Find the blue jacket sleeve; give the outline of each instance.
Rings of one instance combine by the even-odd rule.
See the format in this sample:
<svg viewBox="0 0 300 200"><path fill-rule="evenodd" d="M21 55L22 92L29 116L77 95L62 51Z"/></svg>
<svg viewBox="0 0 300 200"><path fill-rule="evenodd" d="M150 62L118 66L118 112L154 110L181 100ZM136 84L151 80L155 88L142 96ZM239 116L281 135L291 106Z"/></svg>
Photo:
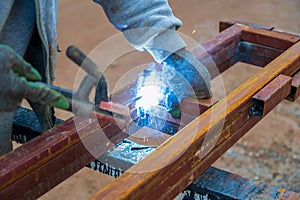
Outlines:
<svg viewBox="0 0 300 200"><path fill-rule="evenodd" d="M167 1L168 0L153 0L149 1L137 0L93 0L97 3L101 5L111 23L118 29L123 32L126 39L130 42L132 46L141 51L146 50L152 55L157 62L161 62L172 53L173 53L185 47L186 45L176 31L182 24L180 20L175 17Z"/></svg>

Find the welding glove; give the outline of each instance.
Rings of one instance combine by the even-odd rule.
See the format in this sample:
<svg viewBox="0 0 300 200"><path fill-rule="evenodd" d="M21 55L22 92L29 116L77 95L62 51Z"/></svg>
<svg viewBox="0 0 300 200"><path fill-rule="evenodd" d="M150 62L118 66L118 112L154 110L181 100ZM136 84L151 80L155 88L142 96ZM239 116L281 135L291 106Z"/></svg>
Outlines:
<svg viewBox="0 0 300 200"><path fill-rule="evenodd" d="M192 87L193 91L189 92L194 93L197 98L210 98L211 96L211 89L210 82L211 78L210 74L205 66L200 63L191 53L184 48L172 54L162 61L163 64L172 68L181 75L189 82Z"/></svg>
<svg viewBox="0 0 300 200"><path fill-rule="evenodd" d="M169 67L177 72L179 76L182 76L182 82L181 80L182 87L177 87L179 88L175 90L185 90L185 92L180 95L175 94L179 92L174 91L170 92L166 97L166 106L170 113L174 118L180 118L180 101L184 98L190 96L194 96L197 98L211 98L212 96L211 91L211 87L210 82L211 78L210 74L205 66L200 63L190 52L184 48L172 54L162 61L162 64ZM189 84L182 84L185 80ZM173 84L178 84L177 82Z"/></svg>
<svg viewBox="0 0 300 200"><path fill-rule="evenodd" d="M69 105L68 101L64 96L57 92L44 85L40 85L36 83L27 80L37 81L41 80L41 77L37 70L35 69L20 56L11 48L8 46L0 44L0 69L1 73L0 84L0 111L9 112L17 110L22 98L25 98L33 102L37 102L44 105L48 105L63 109L67 109Z"/></svg>

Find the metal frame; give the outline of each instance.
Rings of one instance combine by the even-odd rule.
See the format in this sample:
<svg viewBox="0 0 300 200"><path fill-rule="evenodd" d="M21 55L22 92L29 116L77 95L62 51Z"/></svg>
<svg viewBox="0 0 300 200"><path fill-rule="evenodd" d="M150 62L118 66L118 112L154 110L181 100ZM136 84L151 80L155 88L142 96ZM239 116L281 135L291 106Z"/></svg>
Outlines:
<svg viewBox="0 0 300 200"><path fill-rule="evenodd" d="M189 185L200 175L217 159L282 100L287 97L297 98L299 94L300 46L300 36L276 30L272 27L260 27L229 22L220 22L221 33L211 41L202 45L207 52L199 48L194 49L193 53L198 60L204 64L208 64L207 53L213 59L221 73L239 61L253 64L264 67L252 77L217 103L212 105L209 109L199 116L194 116L190 113L184 113L191 116L185 127L160 146L151 154L129 170L142 173L135 173L126 172L116 180L109 184L96 194L92 199L172 199ZM97 131L100 127L106 132L101 138L108 138L116 144L129 136L120 130L113 119L99 114L94 114L98 120L91 121L87 119L76 117L70 119L55 127L41 136L36 138L0 159L0 197L22 197L35 198L45 193L93 160L94 158L85 148L82 142L87 142L93 147L93 153L102 154L114 146L101 145ZM204 157L199 157L199 151L206 149L199 149L205 137L213 140L217 134L213 130L225 119L225 124L220 135L218 135L217 145ZM132 90L128 87L116 94L119 98L121 103L122 96L126 95ZM78 128L85 132L80 139L77 133ZM82 122L82 127L75 127L74 120ZM219 114L211 121L213 111ZM213 78L217 75L208 66ZM198 130L196 135L188 134L194 130ZM157 169L145 172L150 167ZM259 100L259 105L253 99ZM226 110L222 110L223 106L226 106ZM276 87L279 83L280 87Z"/></svg>

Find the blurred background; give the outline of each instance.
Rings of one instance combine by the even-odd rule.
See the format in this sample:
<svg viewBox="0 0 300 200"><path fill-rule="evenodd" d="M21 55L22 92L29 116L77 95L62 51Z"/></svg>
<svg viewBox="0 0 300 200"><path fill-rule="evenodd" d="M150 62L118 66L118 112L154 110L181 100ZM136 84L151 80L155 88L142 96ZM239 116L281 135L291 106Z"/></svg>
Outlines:
<svg viewBox="0 0 300 200"><path fill-rule="evenodd" d="M300 193L300 99L295 103L283 102L263 120L257 125L213 165L217 167L248 178L264 182ZM229 19L273 26L278 28L300 33L300 0L250 0L246 1L234 0L212 0L208 1L194 0L170 0L169 3L175 15L182 20L183 24L179 31L201 43L213 38L218 32L218 24L221 19ZM62 51L58 56L56 76L56 84L72 90L79 68L66 58L64 52L69 45L76 45L87 53L91 52L97 45L114 35L119 33L108 21L101 7L89 0L82 1L60 0L59 5L58 28L58 40L59 46ZM83 169L40 198L43 199L87 199L107 183L113 180L113 178L88 169ZM222 75L227 93L238 86L259 69L256 67L239 63ZM106 75L110 85L114 85L122 75L136 63L150 61L150 57L143 54L143 56L133 56L112 61ZM57 111L57 117L64 119L71 117L69 113ZM109 47L109 49L118 48L118 45Z"/></svg>

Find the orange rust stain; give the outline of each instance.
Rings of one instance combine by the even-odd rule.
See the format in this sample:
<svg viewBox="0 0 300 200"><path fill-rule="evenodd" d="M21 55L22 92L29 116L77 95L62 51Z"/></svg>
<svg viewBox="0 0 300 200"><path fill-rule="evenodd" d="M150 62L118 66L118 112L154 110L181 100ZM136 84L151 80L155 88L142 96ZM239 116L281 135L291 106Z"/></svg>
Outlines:
<svg viewBox="0 0 300 200"><path fill-rule="evenodd" d="M231 130L232 132L231 128L230 128L226 130L225 133L224 138L225 140L229 138L231 135Z"/></svg>
<svg viewBox="0 0 300 200"><path fill-rule="evenodd" d="M47 156L44 157L43 160L40 160L35 163L34 164L34 165L29 166L24 170L20 172L16 173L15 171L11 172L13 173L13 176L9 177L9 179L4 183L0 185L0 190L8 186L16 181L20 178L31 172L41 166L52 158L58 155L80 141L80 138L77 138L69 143L69 144L64 146L60 149L54 153L51 152L51 148L50 147L44 150L47 152ZM55 143L61 139L65 138L66 137L62 135L64 134L60 134L56 137L52 137L51 140L52 138L51 144ZM69 133L70 134L76 133L76 128L70 130ZM31 159L36 159L41 157L41 154L39 154L34 158ZM58 126L51 130L52 131L61 127L62 126L60 123L60 126ZM30 145L30 143L28 143L22 146L29 145ZM72 118L68 120L68 122L74 119ZM68 137L68 140L72 138Z"/></svg>

